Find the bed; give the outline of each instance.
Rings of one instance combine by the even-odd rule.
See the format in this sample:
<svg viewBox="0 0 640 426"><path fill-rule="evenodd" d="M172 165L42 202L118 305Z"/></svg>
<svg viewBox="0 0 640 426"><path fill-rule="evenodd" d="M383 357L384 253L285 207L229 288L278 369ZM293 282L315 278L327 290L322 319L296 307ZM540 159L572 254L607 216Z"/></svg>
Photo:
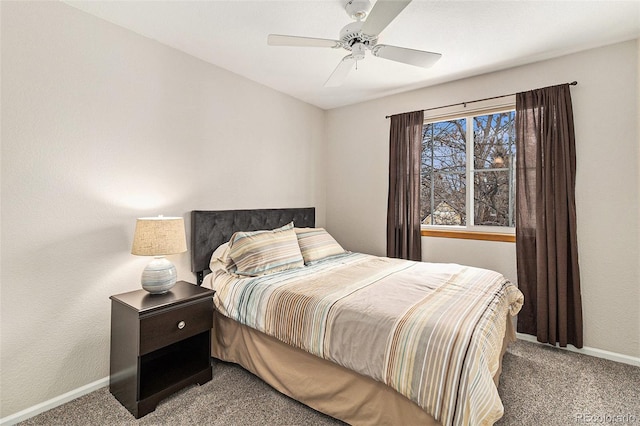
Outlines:
<svg viewBox="0 0 640 426"><path fill-rule="evenodd" d="M192 212L192 270L198 275L198 283L216 289L211 354L220 360L239 364L279 391L319 411L351 424L412 424L439 425L492 424L502 416L503 410L497 391L502 357L508 343L516 339L512 319L522 305L522 294L502 276L494 272L459 265L404 261L348 252L324 251L312 244L303 249L303 237L312 241L325 230L315 227L315 208L300 208ZM240 256L245 235L250 248L254 238L277 236L290 243L294 224L303 262L280 262L274 272L255 271ZM214 262L233 236L235 253L232 274ZM438 324L431 334L422 332ZM453 312L454 321L443 320Z"/></svg>

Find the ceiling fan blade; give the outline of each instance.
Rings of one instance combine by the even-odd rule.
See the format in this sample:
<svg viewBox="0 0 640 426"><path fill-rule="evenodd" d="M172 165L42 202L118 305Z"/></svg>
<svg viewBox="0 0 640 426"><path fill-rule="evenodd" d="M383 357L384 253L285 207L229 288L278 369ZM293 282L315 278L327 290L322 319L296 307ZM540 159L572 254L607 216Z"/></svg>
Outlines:
<svg viewBox="0 0 640 426"><path fill-rule="evenodd" d="M374 5L363 25L361 31L365 34L372 36L378 36L412 0L378 0Z"/></svg>
<svg viewBox="0 0 640 426"><path fill-rule="evenodd" d="M306 47L321 47L338 48L342 46L341 42L337 40L326 39L305 37L294 36L273 34L269 34L267 42L271 46L283 46Z"/></svg>
<svg viewBox="0 0 640 426"><path fill-rule="evenodd" d="M332 73L326 82L325 81L324 87L338 87L343 83L356 61L352 55L346 55L341 61Z"/></svg>
<svg viewBox="0 0 640 426"><path fill-rule="evenodd" d="M441 58L442 54L419 50L387 45L378 44L371 49L373 55L377 57L425 68L430 67Z"/></svg>

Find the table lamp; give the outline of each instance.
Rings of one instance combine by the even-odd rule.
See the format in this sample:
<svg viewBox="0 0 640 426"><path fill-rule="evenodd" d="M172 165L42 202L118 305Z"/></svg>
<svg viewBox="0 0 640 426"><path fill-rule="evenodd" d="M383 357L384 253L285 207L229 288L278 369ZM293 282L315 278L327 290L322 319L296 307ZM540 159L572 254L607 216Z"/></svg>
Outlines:
<svg viewBox="0 0 640 426"><path fill-rule="evenodd" d="M137 219L131 254L145 256L155 256L142 272L141 283L143 289L153 294L162 294L170 290L176 282L177 273L174 265L163 256L187 251L184 222L182 217L146 217Z"/></svg>

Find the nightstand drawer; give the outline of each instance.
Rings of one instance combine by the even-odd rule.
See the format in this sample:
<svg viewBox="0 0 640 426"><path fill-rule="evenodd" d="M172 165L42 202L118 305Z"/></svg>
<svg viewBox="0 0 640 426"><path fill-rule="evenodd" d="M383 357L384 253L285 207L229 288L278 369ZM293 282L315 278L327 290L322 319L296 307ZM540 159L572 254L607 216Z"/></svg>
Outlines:
<svg viewBox="0 0 640 426"><path fill-rule="evenodd" d="M140 323L140 355L142 355L192 336L202 332L210 330L212 327L213 304L211 298L180 306L173 309L167 310L141 318Z"/></svg>

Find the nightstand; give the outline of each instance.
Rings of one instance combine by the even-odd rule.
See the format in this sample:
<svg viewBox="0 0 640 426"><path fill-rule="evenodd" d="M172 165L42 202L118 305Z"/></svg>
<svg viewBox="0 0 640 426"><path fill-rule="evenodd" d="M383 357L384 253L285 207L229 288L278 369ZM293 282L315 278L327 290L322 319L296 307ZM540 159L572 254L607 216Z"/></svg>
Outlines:
<svg viewBox="0 0 640 426"><path fill-rule="evenodd" d="M151 294L142 289L109 297L111 301L110 391L137 419L154 410L160 401L178 390L195 383L202 384L212 379L212 369L210 356L211 332L213 317L213 290L180 281L166 294Z"/></svg>

